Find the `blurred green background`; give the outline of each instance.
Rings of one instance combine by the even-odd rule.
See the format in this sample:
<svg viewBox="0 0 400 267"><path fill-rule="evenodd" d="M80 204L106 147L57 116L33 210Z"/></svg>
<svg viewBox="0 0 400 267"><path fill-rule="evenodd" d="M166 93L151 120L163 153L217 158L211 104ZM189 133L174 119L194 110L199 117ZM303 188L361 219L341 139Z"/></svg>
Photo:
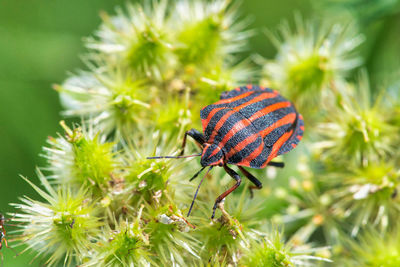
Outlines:
<svg viewBox="0 0 400 267"><path fill-rule="evenodd" d="M58 125L61 109L57 93L51 89L53 83L60 83L72 72L84 67L80 59L85 50L82 39L92 34L100 24L99 11L106 11L113 14L115 6L125 4L123 0L101 0L71 1L43 0L32 1L24 0L0 0L0 138L1 142L0 157L0 213L12 213L13 209L8 205L18 201L18 196L27 195L37 197L33 191L19 176L21 174L36 182L35 167L45 165L44 159L39 156L48 136L62 131ZM361 29L367 36L367 40L362 47L362 53L374 83L386 85L399 76L398 72L393 70L399 69L400 61L399 53L394 53L400 46L400 22L398 8L398 1L380 0L381 6L376 7L373 1L365 1L373 10L372 14L365 4L363 9L348 6L355 21L360 21ZM327 7L320 2L316 5L307 0L282 0L278 2L262 0L245 0L242 5L242 15L252 17L251 27L258 30L256 35L251 39L249 53L258 53L270 59L274 56L275 50L270 42L262 32L263 28L275 29L283 19L293 21L294 12L299 11L304 17L315 16L324 16ZM11 250L3 247L4 259L4 266L44 266L44 262L36 261L30 265L29 263L33 256L26 253L15 258ZM346 3L356 3L361 1L351 0ZM382 78L382 73L390 74Z"/></svg>

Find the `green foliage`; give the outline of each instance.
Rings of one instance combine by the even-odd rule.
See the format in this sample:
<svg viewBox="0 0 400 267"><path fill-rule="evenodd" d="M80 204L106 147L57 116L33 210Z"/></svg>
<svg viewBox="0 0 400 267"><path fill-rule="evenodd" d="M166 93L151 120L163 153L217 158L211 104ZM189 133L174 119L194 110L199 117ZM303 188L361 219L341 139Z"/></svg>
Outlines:
<svg viewBox="0 0 400 267"><path fill-rule="evenodd" d="M253 56L262 69L262 74L239 54L246 46L253 30L247 30L248 22L238 16L238 5L229 1L155 0L129 5L112 16L102 14L103 21L95 36L85 41L89 51L85 58L87 70L71 76L63 84L55 86L65 110L63 115L83 118L82 125L71 128L61 121L65 134L48 140L48 146L44 148L47 165L38 174L44 190L25 179L44 200L40 201L25 197L21 198L22 204L14 204L18 211L13 220L21 223L14 241L41 256L47 257L47 265L111 266L307 266L328 263L330 257L345 266L355 262L361 266L397 266L399 251L397 222L399 207L399 166L400 101L397 94L383 86L370 86L367 72L363 71L359 80L347 78L365 61L358 49L364 39L355 24L332 23L328 20L303 20L297 15L293 31L287 22L280 27L277 35L270 35L277 49L277 57L268 60ZM201 167L190 158L154 160L146 157L157 155L179 155L184 132L192 127L200 127L199 109L219 98L220 93L259 77L294 102L306 120L306 133L299 147L285 158L285 170L277 171L271 167L253 172L270 178L251 200L247 182L218 206L216 220L209 220L216 197L232 185L231 179L216 167L205 176L191 217L186 217L196 187L187 181ZM275 229L270 230L268 218L286 227L285 236ZM187 155L202 152L188 140ZM366 229L368 225L386 234L380 235ZM308 241L321 247L313 250ZM356 237L356 243L349 242Z"/></svg>

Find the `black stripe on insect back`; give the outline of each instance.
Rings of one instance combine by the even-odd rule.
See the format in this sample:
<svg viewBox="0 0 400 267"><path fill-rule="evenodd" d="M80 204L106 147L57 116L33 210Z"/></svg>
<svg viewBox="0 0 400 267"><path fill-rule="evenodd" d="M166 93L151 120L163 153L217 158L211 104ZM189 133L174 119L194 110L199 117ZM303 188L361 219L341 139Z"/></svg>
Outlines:
<svg viewBox="0 0 400 267"><path fill-rule="evenodd" d="M209 139L213 132L217 124L225 114L231 111L231 109L227 108L223 108L215 113L209 121L205 130L204 129L205 139L207 140Z"/></svg>
<svg viewBox="0 0 400 267"><path fill-rule="evenodd" d="M272 146L266 146L266 144L263 148L262 152L255 158L250 162L250 167L253 168L262 168L264 164L271 152L272 148Z"/></svg>

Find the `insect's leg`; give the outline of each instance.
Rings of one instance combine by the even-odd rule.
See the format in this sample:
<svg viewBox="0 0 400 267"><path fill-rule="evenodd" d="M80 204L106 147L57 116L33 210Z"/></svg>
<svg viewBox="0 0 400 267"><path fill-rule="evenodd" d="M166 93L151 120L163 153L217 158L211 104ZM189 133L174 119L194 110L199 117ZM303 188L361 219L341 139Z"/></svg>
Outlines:
<svg viewBox="0 0 400 267"><path fill-rule="evenodd" d="M216 200L213 208L213 212L211 218L212 219L214 218L216 209L219 203L227 196L236 189L238 188L241 183L241 179L239 175L234 170L230 169L227 165L223 165L223 166L225 170L236 182L232 187L220 195Z"/></svg>
<svg viewBox="0 0 400 267"><path fill-rule="evenodd" d="M186 145L186 140L188 135L194 139L198 144L202 146L204 144L205 140L204 136L202 133L195 129L191 129L191 130L185 132L182 145L180 156L181 156L184 154L184 150Z"/></svg>
<svg viewBox="0 0 400 267"><path fill-rule="evenodd" d="M13 248L9 246L7 241L6 238L3 238L6 248L11 249L16 255L17 257L19 255L14 248Z"/></svg>
<svg viewBox="0 0 400 267"><path fill-rule="evenodd" d="M285 167L284 166L284 163L282 162L268 162L267 165L276 167L281 168Z"/></svg>
<svg viewBox="0 0 400 267"><path fill-rule="evenodd" d="M253 190L256 189L262 189L262 183L255 177L249 172L247 170L240 166L238 166L238 167L243 174L255 185L249 187L250 191L251 198L253 198L254 195Z"/></svg>

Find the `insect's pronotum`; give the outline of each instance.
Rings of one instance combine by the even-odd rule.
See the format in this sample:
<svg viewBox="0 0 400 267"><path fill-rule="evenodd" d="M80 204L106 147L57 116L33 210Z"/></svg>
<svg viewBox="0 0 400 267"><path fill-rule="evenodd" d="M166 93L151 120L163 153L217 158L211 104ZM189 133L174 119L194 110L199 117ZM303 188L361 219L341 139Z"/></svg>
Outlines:
<svg viewBox="0 0 400 267"><path fill-rule="evenodd" d="M261 189L263 184L243 167L258 168L264 168L268 165L283 167L283 163L270 162L277 156L289 152L299 143L303 135L304 123L302 116L298 113L292 103L280 95L277 91L254 85L247 85L222 93L219 101L203 108L200 113L203 130L203 134L195 129L188 130L184 136L181 155L183 154L187 136L192 137L203 149L201 154L185 156L177 156L149 157L149 159L168 158L178 158L196 156L201 156L202 169L194 175L193 179L198 176L201 171L210 166L207 173L215 166L223 167L226 171L236 182L233 186L219 196L214 203L211 219L215 217L215 211L219 203L242 183L239 174L230 168L228 164L237 165L239 169L254 185L250 189ZM187 216L189 216L200 186L205 176L204 176L198 187Z"/></svg>

